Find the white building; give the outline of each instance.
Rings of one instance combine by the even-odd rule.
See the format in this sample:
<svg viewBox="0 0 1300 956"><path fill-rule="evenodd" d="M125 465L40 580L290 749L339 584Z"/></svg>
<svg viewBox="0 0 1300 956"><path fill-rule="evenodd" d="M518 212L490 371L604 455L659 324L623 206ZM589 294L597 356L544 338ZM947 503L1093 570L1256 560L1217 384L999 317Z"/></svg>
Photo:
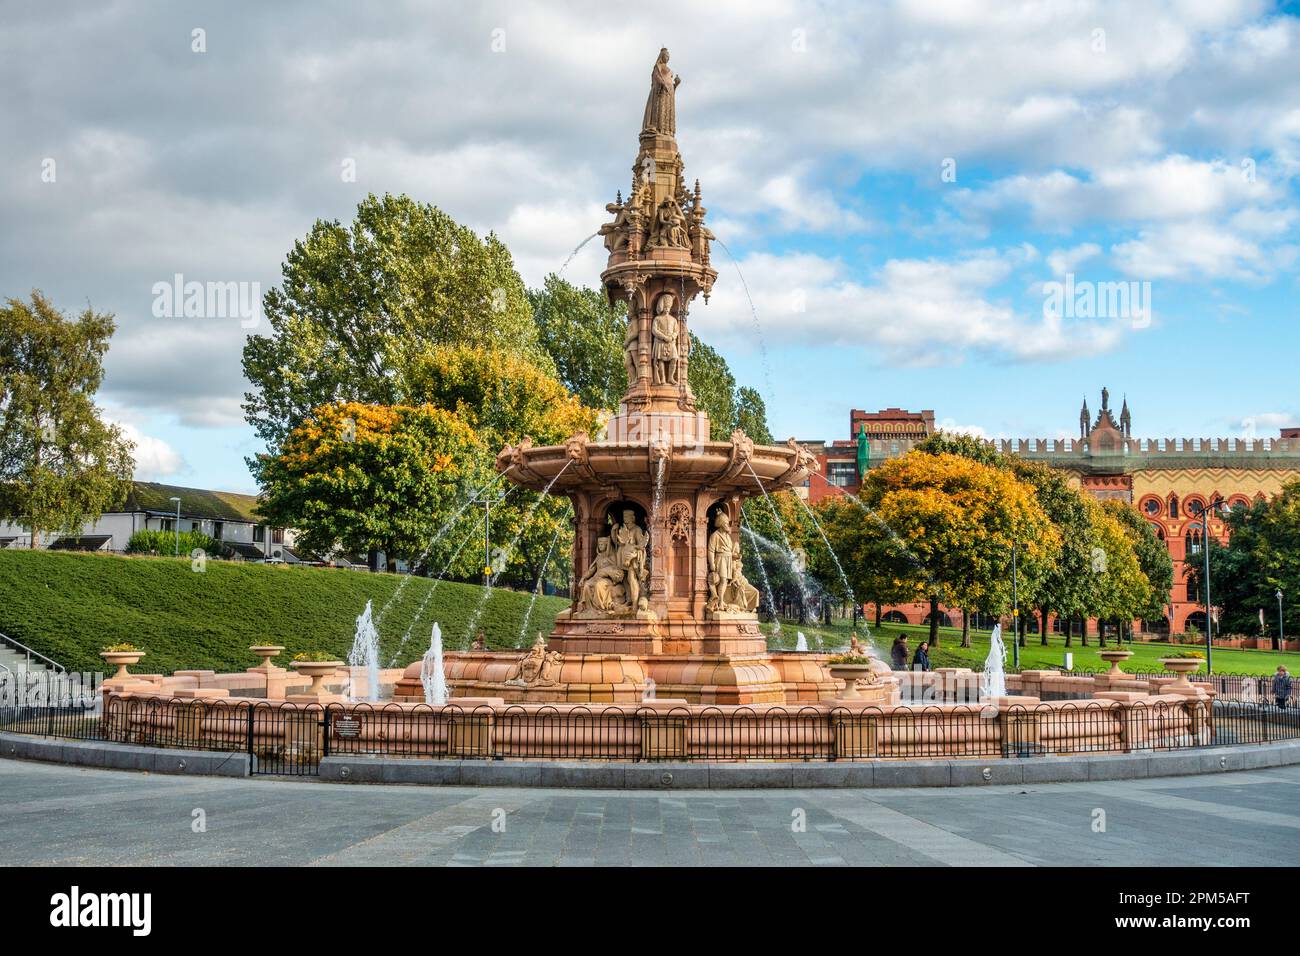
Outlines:
<svg viewBox="0 0 1300 956"><path fill-rule="evenodd" d="M237 560L282 560L288 563L302 563L318 560L294 550L294 531L268 525L257 516L257 496L136 481L120 509L105 513L96 521L88 523L75 535L41 531L37 543L38 547L67 550L124 552L133 533L142 529L176 531L179 498L179 530L198 531L225 545L224 556ZM30 529L0 520L0 548L29 548L31 541Z"/></svg>

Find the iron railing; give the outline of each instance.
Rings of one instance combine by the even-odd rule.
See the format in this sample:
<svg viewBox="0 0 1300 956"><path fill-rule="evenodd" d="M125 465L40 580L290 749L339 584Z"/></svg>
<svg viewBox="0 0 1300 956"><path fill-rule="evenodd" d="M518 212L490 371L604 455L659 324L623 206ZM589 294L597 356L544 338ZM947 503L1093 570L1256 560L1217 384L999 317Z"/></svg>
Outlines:
<svg viewBox="0 0 1300 956"><path fill-rule="evenodd" d="M672 761L812 760L1021 757L1056 754L1141 752L1300 739L1300 710L1231 700L1141 703L1125 706L1096 701L999 709L972 704L854 709L839 707L701 707L508 705L499 708L352 703L313 705L246 699L203 700L111 696L102 715L88 700L62 700L35 707L0 706L0 730L77 740L104 740L156 747L249 753L255 774L314 775L323 756L366 755L436 759Z"/></svg>

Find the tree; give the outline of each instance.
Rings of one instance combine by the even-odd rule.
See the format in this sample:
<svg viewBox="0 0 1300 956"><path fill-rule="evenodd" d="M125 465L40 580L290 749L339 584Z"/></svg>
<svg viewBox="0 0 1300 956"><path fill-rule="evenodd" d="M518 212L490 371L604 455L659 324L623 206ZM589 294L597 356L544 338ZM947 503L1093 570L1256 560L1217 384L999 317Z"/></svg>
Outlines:
<svg viewBox="0 0 1300 956"><path fill-rule="evenodd" d="M1103 502L1104 509L1119 521L1134 551L1140 571L1145 578L1149 589L1145 600L1136 607L1134 616L1145 621L1163 618L1169 601L1174 577L1173 565L1166 544L1157 535L1151 523L1141 516L1138 511L1126 503L1117 501Z"/></svg>
<svg viewBox="0 0 1300 956"><path fill-rule="evenodd" d="M482 471L489 475L497 453L507 444L517 444L526 436L538 445L560 444L578 432L594 433L598 411L582 404L553 376L524 357L493 348L463 345L430 345L409 355L403 376L411 398L455 413L477 433L485 454ZM531 588L548 568L567 576L567 562L553 558L568 552L572 545L571 506L565 498L550 497L540 500L538 493L516 488L491 513L491 538L497 547L496 572ZM439 561L449 560L473 521L482 524L483 509L470 509L444 544L444 550L433 553ZM465 547L451 572L467 576L482 569L483 556L477 549Z"/></svg>
<svg viewBox="0 0 1300 956"><path fill-rule="evenodd" d="M1151 607L1153 590L1146 576L1142 573L1130 535L1115 511L1092 499L1087 499L1091 527L1093 586L1086 612L1102 620L1131 621L1141 609ZM1099 635L1099 642L1105 646L1104 628Z"/></svg>
<svg viewBox="0 0 1300 956"><path fill-rule="evenodd" d="M621 302L614 308L600 290L577 287L551 273L546 277L543 290L531 289L527 294L537 326L540 343L554 362L560 382L586 406L609 412L615 411L627 389L627 374L623 356L627 321L626 304Z"/></svg>
<svg viewBox="0 0 1300 956"><path fill-rule="evenodd" d="M296 527L302 547L327 554L335 549L408 558L419 555L445 515L449 514L468 488L484 478L482 449L471 427L452 412L430 406L389 406L354 403L322 405L288 435L278 455L257 458L255 474L265 493L258 507L268 523Z"/></svg>
<svg viewBox="0 0 1300 956"><path fill-rule="evenodd" d="M766 405L758 391L745 385L737 389L734 400L735 416L734 427L741 428L756 444L773 444L774 440L766 419Z"/></svg>
<svg viewBox="0 0 1300 956"><path fill-rule="evenodd" d="M881 523L868 514L864 506L844 496L835 495L822 499L815 507L816 514L843 568L859 604L870 601L877 607L876 627L880 624L879 611L882 604L906 603L917 599L914 579L897 575L897 568L912 565L909 555Z"/></svg>
<svg viewBox="0 0 1300 956"><path fill-rule="evenodd" d="M1278 609L1277 590L1282 590L1285 634L1293 636L1300 632L1300 547L1300 479L1286 484L1272 500L1258 500L1250 506L1235 508L1227 518L1230 536L1226 547L1210 540L1211 599L1220 610L1220 627L1224 632L1246 634L1258 632L1261 609L1268 631L1276 631ZM1203 593L1203 560L1187 563L1187 580L1190 587Z"/></svg>
<svg viewBox="0 0 1300 956"><path fill-rule="evenodd" d="M922 453L889 460L867 473L860 496L894 540L888 571L901 582L909 583L916 598L928 598L931 605L930 642L938 643L938 610L941 600L952 606L988 611L1004 609L1010 603L1012 543L1018 543L1019 571L1029 583L1038 578L1060 544L1057 533L1036 500L1032 488L1016 479L1010 472L956 455Z"/></svg>
<svg viewBox="0 0 1300 956"><path fill-rule="evenodd" d="M31 528L31 547L36 548L41 530L74 531L125 501L133 471L132 446L117 426L104 422L93 398L103 380L103 359L115 326L112 315L85 310L74 322L56 309L39 291L33 291L30 303L10 298L0 313L0 516Z"/></svg>
<svg viewBox="0 0 1300 956"><path fill-rule="evenodd" d="M698 407L709 415L711 426L711 439L717 441L728 440L735 426L736 418L735 396L736 392L736 381L726 361L716 350L704 343L692 332L690 336L690 351L688 365L688 382L695 395Z"/></svg>
<svg viewBox="0 0 1300 956"><path fill-rule="evenodd" d="M1049 616L1055 611L1060 619L1066 621L1066 646L1070 646L1074 620L1084 614L1095 583L1092 577L1092 531L1090 513L1083 493L1071 486L1065 475L1041 463L1013 457L1006 462L1016 476L1034 488L1037 500L1056 530L1061 545L1051 561L1045 565L1041 579L1025 604L1039 609L1041 645L1048 645Z"/></svg>
<svg viewBox="0 0 1300 956"><path fill-rule="evenodd" d="M508 250L494 234L481 238L431 205L418 203L406 196L369 196L359 204L351 226L318 220L304 239L297 241L282 266L283 284L265 295L263 304L272 334L250 336L243 350L243 368L253 387L243 403L248 422L273 451L312 410L338 401L394 405L407 390L401 376L407 350L431 343L477 343L519 353L549 370L550 358L541 346L524 287Z"/></svg>

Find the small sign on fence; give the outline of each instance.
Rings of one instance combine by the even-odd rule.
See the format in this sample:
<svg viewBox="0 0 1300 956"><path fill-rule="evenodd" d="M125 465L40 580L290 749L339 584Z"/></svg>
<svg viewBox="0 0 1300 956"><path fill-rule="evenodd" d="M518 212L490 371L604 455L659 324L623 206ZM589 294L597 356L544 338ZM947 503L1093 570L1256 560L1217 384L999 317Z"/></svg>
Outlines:
<svg viewBox="0 0 1300 956"><path fill-rule="evenodd" d="M353 716L341 716L336 718L332 721L332 725L337 736L341 738L355 738L359 736L361 731L361 721L359 717Z"/></svg>

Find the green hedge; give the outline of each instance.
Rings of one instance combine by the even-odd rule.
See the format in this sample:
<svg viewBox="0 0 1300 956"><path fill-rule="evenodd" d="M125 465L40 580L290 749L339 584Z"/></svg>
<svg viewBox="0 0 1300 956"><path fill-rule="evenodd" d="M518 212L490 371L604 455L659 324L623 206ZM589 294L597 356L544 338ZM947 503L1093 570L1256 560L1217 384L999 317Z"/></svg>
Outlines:
<svg viewBox="0 0 1300 956"><path fill-rule="evenodd" d="M194 572L188 557L130 557L21 550L0 550L0 631L74 670L104 670L98 652L106 645L127 641L147 650L139 671L166 674L178 669L241 670L258 662L246 649L256 643L285 644L284 662L298 652L322 651L343 657L350 649L357 616L372 599L376 617L404 580L408 582L380 622L382 664L388 665L409 625L412 632L397 661L405 666L427 650L431 623L438 620L449 650L466 646L466 629L483 593L481 587L422 578L334 569L208 561L203 572ZM514 647L520 643L520 630L531 594L495 589L478 623L492 647ZM550 632L556 613L568 604L563 598L538 597L524 643L539 630ZM429 600L416 621L417 610L427 596Z"/></svg>
<svg viewBox="0 0 1300 956"><path fill-rule="evenodd" d="M188 556L197 548L211 555L219 554L219 546L215 539L199 531L183 531L179 533L154 529L142 529L133 533L127 542L126 551L129 554L179 555Z"/></svg>

